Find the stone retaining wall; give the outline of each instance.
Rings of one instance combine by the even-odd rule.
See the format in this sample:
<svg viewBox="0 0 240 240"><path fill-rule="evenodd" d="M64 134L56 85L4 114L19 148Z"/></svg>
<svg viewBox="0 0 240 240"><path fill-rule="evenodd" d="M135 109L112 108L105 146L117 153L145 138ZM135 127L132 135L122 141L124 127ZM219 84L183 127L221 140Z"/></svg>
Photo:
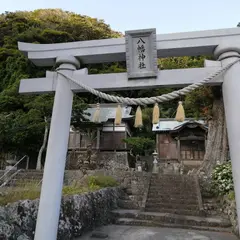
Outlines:
<svg viewBox="0 0 240 240"><path fill-rule="evenodd" d="M92 169L118 169L127 170L129 169L128 158L128 154L126 151L120 152L109 151L99 152L95 152L93 149L93 153L91 157L90 162L94 161L97 165ZM75 170L82 169L82 165L87 159L87 152L85 151L76 151L75 154L70 154L70 155L67 160L66 167L66 169L71 170Z"/></svg>
<svg viewBox="0 0 240 240"><path fill-rule="evenodd" d="M112 221L111 216L111 210L117 207L117 201L121 195L121 191L120 188L107 188L94 192L81 195L77 195L67 196L62 199L60 218L59 223L58 240L70 240L77 236L81 236L82 233L95 227L110 223ZM29 240L33 239L36 222L39 199L32 201L28 200L16 202L0 208L0 240Z"/></svg>
<svg viewBox="0 0 240 240"><path fill-rule="evenodd" d="M87 176L96 175L104 175L111 176L116 179L119 183L121 187L127 189L129 196L137 208L141 208L143 204L145 193L146 193L149 186L150 181L151 173L147 172L141 172L133 171L133 169L130 169L127 171L115 169L110 169L108 170L87 170L87 171L83 173L82 171L78 170L73 170L65 171L65 184L69 184L73 181L84 181L84 180Z"/></svg>
<svg viewBox="0 0 240 240"><path fill-rule="evenodd" d="M103 168L107 169L111 169L120 168L124 170L125 170L129 169L128 164L128 153L126 152L100 152L99 155L100 166Z"/></svg>

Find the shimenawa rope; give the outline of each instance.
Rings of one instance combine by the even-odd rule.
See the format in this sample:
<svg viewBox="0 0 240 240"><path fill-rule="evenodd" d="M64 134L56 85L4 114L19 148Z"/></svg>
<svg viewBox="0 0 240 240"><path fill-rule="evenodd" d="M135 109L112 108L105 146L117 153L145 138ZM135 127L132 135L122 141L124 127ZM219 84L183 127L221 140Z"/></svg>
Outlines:
<svg viewBox="0 0 240 240"><path fill-rule="evenodd" d="M57 73L72 81L73 82L87 91L99 97L100 98L107 100L111 102L122 103L129 105L146 105L164 102L167 101L172 100L181 96L185 95L190 92L204 85L211 80L215 78L226 71L235 64L240 61L240 58L221 69L217 71L213 74L208 77L197 83L192 84L179 90L171 92L171 93L160 95L162 96L158 96L147 98L127 98L115 96L101 92L90 87L80 82L80 80L76 80L73 78L61 72L57 71Z"/></svg>

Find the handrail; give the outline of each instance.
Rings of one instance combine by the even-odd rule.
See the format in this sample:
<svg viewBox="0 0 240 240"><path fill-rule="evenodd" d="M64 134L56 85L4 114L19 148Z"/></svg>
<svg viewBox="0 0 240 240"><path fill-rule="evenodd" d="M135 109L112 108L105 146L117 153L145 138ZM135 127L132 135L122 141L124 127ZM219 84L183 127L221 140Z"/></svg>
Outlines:
<svg viewBox="0 0 240 240"><path fill-rule="evenodd" d="M0 181L1 180L15 167L23 160L27 157L28 159L28 156L26 155L23 157L13 166L0 177Z"/></svg>
<svg viewBox="0 0 240 240"><path fill-rule="evenodd" d="M43 179L42 179L38 182L37 186L39 186L42 182Z"/></svg>
<svg viewBox="0 0 240 240"><path fill-rule="evenodd" d="M22 169L18 169L15 173L10 176L1 186L0 184L0 188L4 186L16 175L21 171L22 171Z"/></svg>

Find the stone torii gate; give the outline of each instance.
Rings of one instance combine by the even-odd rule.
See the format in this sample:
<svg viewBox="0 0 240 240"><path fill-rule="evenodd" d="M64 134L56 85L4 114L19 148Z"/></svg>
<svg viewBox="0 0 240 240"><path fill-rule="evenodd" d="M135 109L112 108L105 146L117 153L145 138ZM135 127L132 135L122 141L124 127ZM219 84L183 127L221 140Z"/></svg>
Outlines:
<svg viewBox="0 0 240 240"><path fill-rule="evenodd" d="M73 92L81 92L85 90L66 78L62 74L78 80L82 83L95 89L102 91L138 89L162 87L182 87L199 81L240 58L240 28L227 29L156 35L155 30L151 29L126 32L126 38L87 41L56 44L42 44L18 43L19 48L36 66L58 66L58 72L46 71L46 78L25 79L21 80L19 92L23 94L31 93L44 93L55 92L55 96L44 171L38 216L35 234L35 240L56 240L57 234L61 197L68 142L73 96ZM239 126L240 112L239 104L240 100L240 63L236 62L225 74L208 82L208 85L222 85L232 165L237 206L238 222L240 222L240 161L239 157L240 145L240 130ZM213 55L217 61L205 61L205 68L168 70L158 71L156 63L158 57L187 56L196 56L198 55ZM80 63L89 64L94 63L115 62L118 61L127 61L128 73L88 75L87 69L80 69ZM141 57L132 47L140 41L144 42L146 54ZM137 60L144 60L140 64Z"/></svg>

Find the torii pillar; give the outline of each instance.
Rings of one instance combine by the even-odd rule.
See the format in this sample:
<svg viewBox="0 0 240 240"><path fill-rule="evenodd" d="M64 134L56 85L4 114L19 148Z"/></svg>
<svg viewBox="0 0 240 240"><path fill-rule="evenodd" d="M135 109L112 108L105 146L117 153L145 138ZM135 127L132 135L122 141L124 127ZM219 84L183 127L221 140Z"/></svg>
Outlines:
<svg viewBox="0 0 240 240"><path fill-rule="evenodd" d="M35 233L35 240L50 240L57 239L57 234L60 210L64 173L65 168L69 134L69 129L71 118L73 94L69 80L59 74L57 76L57 83L52 115L48 144L47 149L41 193L41 200L39 205L37 223ZM80 67L79 61L74 56L70 56L66 57L59 57L55 60L58 67L59 72L61 72L71 76L76 69Z"/></svg>
<svg viewBox="0 0 240 240"><path fill-rule="evenodd" d="M231 68L227 70L223 77L224 77L222 87L225 113L226 121L230 151L234 184L236 204L238 219L238 224L240 224L240 129L239 125L240 117L240 62L238 62L231 67ZM227 44L226 42L225 44L221 43L217 46L214 52L215 57L221 62L223 67L235 61L240 58L240 44L236 42L230 42Z"/></svg>

